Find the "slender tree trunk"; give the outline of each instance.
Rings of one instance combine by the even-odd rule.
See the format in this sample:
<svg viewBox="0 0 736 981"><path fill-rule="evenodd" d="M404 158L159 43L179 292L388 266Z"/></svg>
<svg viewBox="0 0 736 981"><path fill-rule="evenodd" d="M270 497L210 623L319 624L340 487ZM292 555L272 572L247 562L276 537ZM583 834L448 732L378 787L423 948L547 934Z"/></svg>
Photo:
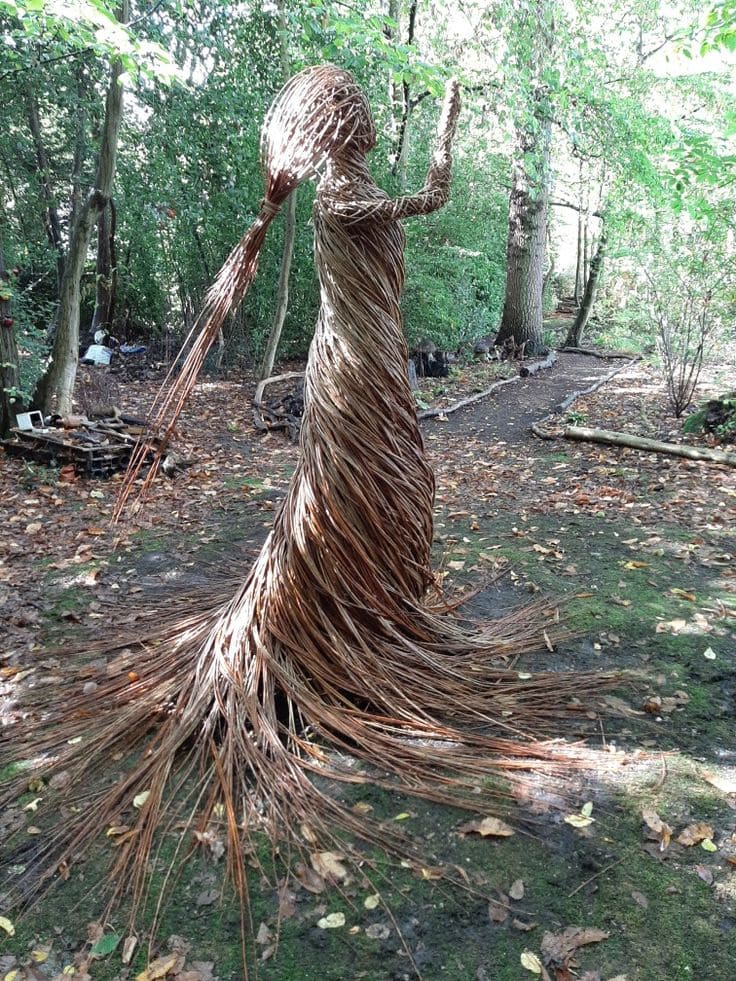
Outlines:
<svg viewBox="0 0 736 981"><path fill-rule="evenodd" d="M2 244L0 244L0 436L5 436L10 428L15 424L15 415L20 408L20 404L17 395L19 384L19 362L17 344L12 316L10 299L2 299L8 289L9 278L5 266Z"/></svg>
<svg viewBox="0 0 736 981"><path fill-rule="evenodd" d="M514 353L521 349L525 355L542 353L544 349L542 334L543 312L543 290L548 202L547 180L549 145L549 123L538 138L543 143L537 156L541 163L542 177L531 182L520 159L514 165L512 175L512 187L509 206L509 227L507 249L507 274L505 298L501 324L494 343L500 347L514 347Z"/></svg>
<svg viewBox="0 0 736 981"><path fill-rule="evenodd" d="M76 121L77 125L71 179L71 201L70 227L73 227L77 214L83 203L82 188L82 174L86 151L87 110L85 102L86 96L87 78L84 67L80 66L76 75L77 98Z"/></svg>
<svg viewBox="0 0 736 981"><path fill-rule="evenodd" d="M581 345L582 337L593 307L598 287L605 254L606 235L604 229L600 236L596 252L590 264L590 270L583 298L575 320L569 330L563 347L577 347Z"/></svg>
<svg viewBox="0 0 736 981"><path fill-rule="evenodd" d="M392 172L398 179L399 186L402 190L406 187L407 179L407 164L409 151L410 119L413 107L409 85L407 81L403 81L401 98L402 104L402 113L398 131L396 154ZM407 40L407 46L412 46L415 41L417 6L418 0L411 0L409 8L409 18Z"/></svg>
<svg viewBox="0 0 736 981"><path fill-rule="evenodd" d="M57 330L55 335L50 364L38 384L33 401L48 413L54 409L62 415L71 413L74 384L78 360L81 282L91 238L97 216L109 204L115 172L119 128L122 116L123 90L119 80L122 73L122 64L114 60L107 94L104 119L94 187L80 208L70 234L68 251L61 288ZM119 19L123 22L128 20L129 0L123 0L119 9Z"/></svg>
<svg viewBox="0 0 736 981"><path fill-rule="evenodd" d="M37 99L29 86L26 91L26 103L29 126L34 146L39 184L45 204L45 209L43 222L45 231L50 244L55 253L57 270L57 286L60 293L64 272L64 254L60 220L51 185L49 163L42 134Z"/></svg>
<svg viewBox="0 0 736 981"><path fill-rule="evenodd" d="M402 88L392 72L389 72L388 83L388 97L391 110L390 117L390 132L392 140L398 145L399 126L402 113ZM395 23L397 27L385 27L385 34L388 40L392 42L398 41L400 37L400 19L401 7L400 0L388 0L388 17Z"/></svg>
<svg viewBox="0 0 736 981"><path fill-rule="evenodd" d="M269 377L272 373L279 343L288 310L289 294L289 280L293 254L296 226L297 189L290 196L286 205L283 248L278 282L276 306L258 378L262 380ZM280 63L283 81L288 80L290 69L286 37L286 19L284 5L284 0L280 0L279 6L280 44Z"/></svg>
<svg viewBox="0 0 736 981"><path fill-rule="evenodd" d="M111 197L108 203L99 213L97 219L98 244L97 250L95 297L95 306L90 332L93 336L97 330L111 331L114 312L116 285L115 237L116 214L114 202Z"/></svg>

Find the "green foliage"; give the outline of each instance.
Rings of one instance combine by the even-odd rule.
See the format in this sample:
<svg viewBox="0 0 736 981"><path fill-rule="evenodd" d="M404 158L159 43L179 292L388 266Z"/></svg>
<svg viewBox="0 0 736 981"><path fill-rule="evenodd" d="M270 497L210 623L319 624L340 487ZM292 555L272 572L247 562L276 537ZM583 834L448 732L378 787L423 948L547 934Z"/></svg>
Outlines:
<svg viewBox="0 0 736 981"><path fill-rule="evenodd" d="M614 1L611 31L599 31L599 9L587 0L496 0L492 5L469 0L460 17L428 15L420 4L415 41L407 44L407 12L395 24L378 3L345 6L329 0L302 0L284 5L288 57L293 69L327 59L351 69L368 92L380 138L370 162L376 180L392 194L419 188L424 182L443 79L456 72L465 83L451 202L443 211L407 224L405 323L410 342L427 337L449 350L497 329L505 284L509 176L514 162L523 169L532 198L553 177L553 197L574 202L584 189L592 208L605 208L610 245L609 273L599 299L599 337L617 338L627 347L646 347L651 338L642 268L657 241L667 241L682 224L720 243L706 262L730 263L727 230L732 226L736 123L729 86L714 76L653 73L644 54L656 48L664 31L686 46L694 31L691 7L639 0L632 5ZM43 220L50 199L57 208L65 244L76 151L83 146L78 176L82 193L91 185L110 58L122 57L126 70L126 110L116 176L118 286L116 335L174 352L218 267L252 220L264 189L257 150L262 119L279 86L279 26L276 4L234 5L208 0L134 8L129 27L118 24L113 0L81 0L65 6L30 0L0 0L0 26L6 46L3 150L0 146L0 208L4 215L3 248L22 269L23 288L36 284L13 305L23 356L23 390L28 390L45 357L45 335L56 301L56 255L49 244ZM312 186L300 188L289 308L279 356L303 356L311 338L320 300L312 256ZM271 322L282 244L280 221L276 221L264 247L259 274L243 308L226 325L228 360L252 362L260 356ZM729 49L735 0L720 0L696 25L709 45ZM393 171L404 94L411 102L406 189ZM26 115L29 92L37 100L48 166L41 175ZM83 281L83 331L92 314L94 274L90 259ZM554 309L555 295L550 286L544 309Z"/></svg>

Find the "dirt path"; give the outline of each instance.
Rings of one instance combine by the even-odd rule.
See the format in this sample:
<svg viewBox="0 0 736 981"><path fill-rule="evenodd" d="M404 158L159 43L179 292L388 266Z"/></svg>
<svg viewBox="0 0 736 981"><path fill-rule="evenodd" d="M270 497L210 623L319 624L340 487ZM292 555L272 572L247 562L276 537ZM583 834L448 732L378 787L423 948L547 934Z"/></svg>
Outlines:
<svg viewBox="0 0 736 981"><path fill-rule="evenodd" d="M609 371L615 363L584 355L558 354L558 359L552 367L535 375L499 389L488 397L450 414L444 424L428 419L422 424L425 434L432 424L442 426L447 432L461 436L474 436L503 443L521 442L533 438L529 431L530 425L554 410L572 392L584 390Z"/></svg>

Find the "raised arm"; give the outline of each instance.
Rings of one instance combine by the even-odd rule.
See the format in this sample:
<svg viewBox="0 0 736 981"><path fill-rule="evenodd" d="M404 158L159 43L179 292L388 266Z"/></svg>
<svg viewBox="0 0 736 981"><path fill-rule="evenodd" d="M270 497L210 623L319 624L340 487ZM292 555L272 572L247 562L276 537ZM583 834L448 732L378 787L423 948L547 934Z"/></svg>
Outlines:
<svg viewBox="0 0 736 981"><path fill-rule="evenodd" d="M349 186L342 189L342 193L328 193L322 196L322 203L330 212L343 218L348 222L361 222L369 219L380 222L392 221L432 212L445 205L449 197L452 165L451 148L460 109L459 83L453 78L447 84L442 112L438 126L436 144L424 186L419 192L393 199L386 197L368 198L350 197Z"/></svg>

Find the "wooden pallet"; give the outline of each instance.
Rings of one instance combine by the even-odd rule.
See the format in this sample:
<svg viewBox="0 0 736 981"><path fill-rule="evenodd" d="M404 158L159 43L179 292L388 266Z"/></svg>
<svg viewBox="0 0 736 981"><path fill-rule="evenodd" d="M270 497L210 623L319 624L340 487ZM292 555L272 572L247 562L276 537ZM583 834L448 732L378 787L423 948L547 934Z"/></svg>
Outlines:
<svg viewBox="0 0 736 981"><path fill-rule="evenodd" d="M2 445L10 455L20 456L50 466L61 466L73 464L77 474L84 477L102 479L126 467L136 440L116 433L104 433L98 442L85 442L60 434L64 431L51 429L39 430L27 430L11 429L12 439L2 440ZM70 431L81 434L89 431L81 429Z"/></svg>

